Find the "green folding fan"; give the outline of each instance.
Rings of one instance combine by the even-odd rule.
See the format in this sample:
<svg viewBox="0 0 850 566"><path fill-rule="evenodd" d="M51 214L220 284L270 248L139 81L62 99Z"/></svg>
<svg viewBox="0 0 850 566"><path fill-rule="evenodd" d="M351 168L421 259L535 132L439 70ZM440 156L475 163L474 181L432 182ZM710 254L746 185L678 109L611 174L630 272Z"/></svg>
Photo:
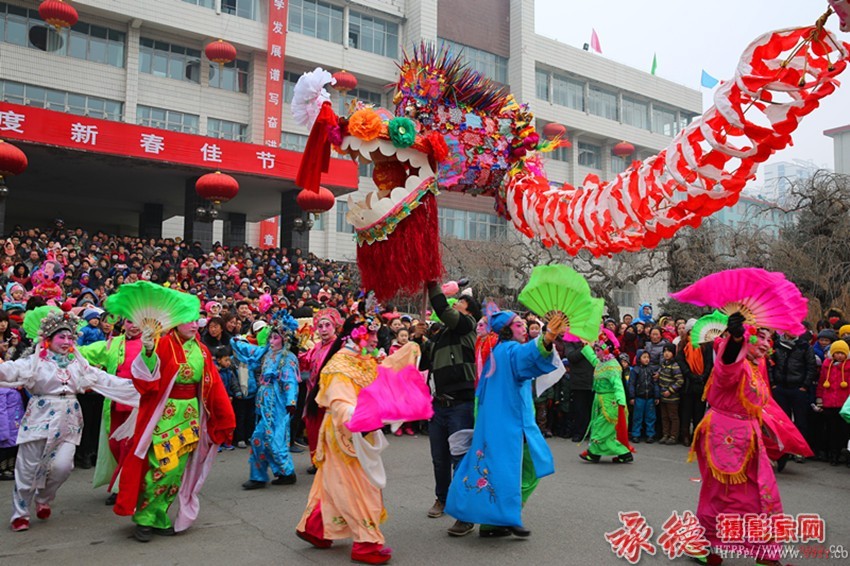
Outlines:
<svg viewBox="0 0 850 566"><path fill-rule="evenodd" d="M116 293L108 297L104 305L107 311L129 320L141 328L143 333L150 333L157 338L173 327L197 320L200 313L200 301L197 296L173 290L147 281L139 281L134 283L121 285Z"/></svg>
<svg viewBox="0 0 850 566"><path fill-rule="evenodd" d="M27 337L31 340L36 340L39 332L42 320L49 314L52 312L62 312L60 308L52 305L48 305L44 306L40 306L26 313L24 317L23 325L22 325Z"/></svg>
<svg viewBox="0 0 850 566"><path fill-rule="evenodd" d="M692 345L696 347L704 343L711 342L723 333L727 327L728 321L728 316L717 310L698 319L692 328L690 336Z"/></svg>
<svg viewBox="0 0 850 566"><path fill-rule="evenodd" d="M569 324L569 332L588 341L593 341L598 337L601 319L604 309L604 301L591 295L590 287L585 279L570 267L561 264L538 266L533 269L529 282L519 294L519 301L540 317L544 317L552 311L560 311L567 317Z"/></svg>

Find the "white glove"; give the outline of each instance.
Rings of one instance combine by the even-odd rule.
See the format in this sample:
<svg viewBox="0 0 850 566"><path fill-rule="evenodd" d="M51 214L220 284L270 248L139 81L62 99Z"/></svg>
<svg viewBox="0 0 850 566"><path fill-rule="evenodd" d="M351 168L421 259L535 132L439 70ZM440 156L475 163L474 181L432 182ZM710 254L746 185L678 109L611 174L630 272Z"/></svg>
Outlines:
<svg viewBox="0 0 850 566"><path fill-rule="evenodd" d="M155 346L155 334L153 329L145 328L142 333L141 338L144 349L148 353L152 352Z"/></svg>

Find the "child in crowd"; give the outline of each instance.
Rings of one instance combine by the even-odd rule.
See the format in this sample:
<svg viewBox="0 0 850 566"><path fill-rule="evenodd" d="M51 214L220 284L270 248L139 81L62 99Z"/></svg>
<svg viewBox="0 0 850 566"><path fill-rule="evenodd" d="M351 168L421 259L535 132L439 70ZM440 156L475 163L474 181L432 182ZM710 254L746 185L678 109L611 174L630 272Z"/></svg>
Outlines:
<svg viewBox="0 0 850 566"><path fill-rule="evenodd" d="M836 331L830 328L826 328L819 331L816 342L814 343L813 348L817 363L820 365L827 359L829 350L832 343L838 339Z"/></svg>
<svg viewBox="0 0 850 566"><path fill-rule="evenodd" d="M664 344L661 365L658 371L658 386L660 390L660 397L662 425L662 435L661 444L678 444L679 426L680 426L678 413L679 409L680 393L684 381L680 366L675 359L676 347L671 344Z"/></svg>
<svg viewBox="0 0 850 566"><path fill-rule="evenodd" d="M639 443L645 426L645 439L648 444L655 443L655 433L656 413L655 406L659 404L661 395L659 387L651 367L649 354L641 349L636 355L637 363L631 370L628 386L629 403L633 408L633 416L631 432L631 442Z"/></svg>
<svg viewBox="0 0 850 566"><path fill-rule="evenodd" d="M90 307L83 312L83 318L87 323L83 328L77 342L79 346L84 346L107 339L100 328L101 310Z"/></svg>
<svg viewBox="0 0 850 566"><path fill-rule="evenodd" d="M389 350L389 354L392 354L405 345L409 342L409 329L402 327L396 331L395 338L392 343Z"/></svg>
<svg viewBox="0 0 850 566"><path fill-rule="evenodd" d="M227 391L232 403L237 394L241 396L241 391L237 373L233 365L233 361L226 346L221 346L214 351L215 364L219 372L222 381ZM225 450L233 450L236 448L230 443L225 443L219 447L218 452Z"/></svg>
<svg viewBox="0 0 850 566"><path fill-rule="evenodd" d="M818 409L822 409L824 425L823 435L830 465L834 466L838 465L841 452L846 445L850 431L850 425L841 418L839 412L850 395L850 367L847 363L847 359L850 354L850 348L845 340L837 340L831 344L829 351L831 359L827 358L823 363L816 391L816 405ZM846 463L850 468L850 457Z"/></svg>

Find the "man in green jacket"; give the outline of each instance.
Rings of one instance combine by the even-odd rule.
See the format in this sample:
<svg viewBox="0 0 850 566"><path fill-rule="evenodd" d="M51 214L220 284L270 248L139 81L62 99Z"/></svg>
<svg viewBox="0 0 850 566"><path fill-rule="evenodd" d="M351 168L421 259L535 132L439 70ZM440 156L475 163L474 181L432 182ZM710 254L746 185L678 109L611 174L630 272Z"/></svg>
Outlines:
<svg viewBox="0 0 850 566"><path fill-rule="evenodd" d="M474 427L475 380L476 376L475 353L476 326L481 313L479 304L471 295L461 295L451 307L439 284L431 281L429 288L431 307L445 328L430 341L423 338L427 328L423 323L414 329L414 339L424 340L422 360L419 369L428 370L434 393L433 403L434 415L429 425L429 439L436 483L436 501L428 512L428 517L435 518L442 516L453 472L463 457L450 454L448 438L456 432ZM452 536L463 536L473 531L474 525L461 521L457 521L448 531Z"/></svg>
<svg viewBox="0 0 850 566"><path fill-rule="evenodd" d="M115 440L111 438L116 429L126 422L133 408L113 401L104 404L97 461L93 482L95 488L108 483L110 494L106 501L106 505L114 505L116 498L117 486L115 482L118 465L130 449L130 438L122 440ZM132 379L132 363L142 350L141 329L127 319L123 324L124 334L78 348L80 354L91 364L101 368L109 373L123 378ZM103 448L108 444L109 451Z"/></svg>

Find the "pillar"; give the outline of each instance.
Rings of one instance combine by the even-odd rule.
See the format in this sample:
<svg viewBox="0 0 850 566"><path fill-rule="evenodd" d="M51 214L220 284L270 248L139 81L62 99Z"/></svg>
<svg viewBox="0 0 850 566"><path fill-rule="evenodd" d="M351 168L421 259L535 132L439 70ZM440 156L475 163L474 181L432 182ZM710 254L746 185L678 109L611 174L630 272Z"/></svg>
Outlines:
<svg viewBox="0 0 850 566"><path fill-rule="evenodd" d="M147 239L153 238L158 239L162 238L163 205L158 203L145 203L139 217L139 222L138 233L140 238Z"/></svg>
<svg viewBox="0 0 850 566"><path fill-rule="evenodd" d="M295 230L295 219L300 218L306 223L308 215L296 204L297 190L291 190L281 193L280 226L280 247L287 248L290 252L296 248L300 248L305 257L309 251L309 232L306 228L300 232Z"/></svg>
<svg viewBox="0 0 850 566"><path fill-rule="evenodd" d="M246 223L247 219L245 214L241 213L234 213L232 212L227 214L224 220L222 237L224 246L231 248L236 247L243 247L246 243Z"/></svg>
<svg viewBox="0 0 850 566"><path fill-rule="evenodd" d="M195 190L195 184L198 177L192 177L186 180L185 187L184 226L184 240L190 244L195 241L200 242L202 247L205 251L209 251L212 247L213 229L212 221L204 222L196 220L195 215L195 210L200 206L206 206L208 203L199 197Z"/></svg>

